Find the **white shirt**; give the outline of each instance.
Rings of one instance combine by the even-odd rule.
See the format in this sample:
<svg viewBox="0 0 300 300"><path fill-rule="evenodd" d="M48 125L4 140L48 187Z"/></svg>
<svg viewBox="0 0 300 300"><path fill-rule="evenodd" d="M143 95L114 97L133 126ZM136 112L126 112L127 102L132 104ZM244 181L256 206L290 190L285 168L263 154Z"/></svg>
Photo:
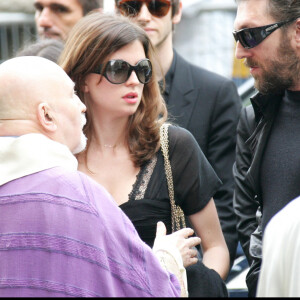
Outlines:
<svg viewBox="0 0 300 300"><path fill-rule="evenodd" d="M263 239L263 252L262 265L258 282L257 297L300 297L300 196L287 205L272 218L266 227Z"/></svg>
<svg viewBox="0 0 300 300"><path fill-rule="evenodd" d="M19 137L0 137L0 186L8 182L18 178L57 166L62 166L69 170L77 170L78 164L77 160L66 146L62 144L52 140L41 134L32 133L30 134L26 134Z"/></svg>

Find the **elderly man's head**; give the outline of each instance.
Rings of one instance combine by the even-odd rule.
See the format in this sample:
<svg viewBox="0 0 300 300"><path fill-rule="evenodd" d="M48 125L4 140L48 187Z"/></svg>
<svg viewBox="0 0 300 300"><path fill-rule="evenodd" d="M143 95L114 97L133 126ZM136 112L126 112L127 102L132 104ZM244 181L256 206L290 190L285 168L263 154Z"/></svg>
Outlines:
<svg viewBox="0 0 300 300"><path fill-rule="evenodd" d="M39 36L42 38L50 38L66 40L68 34L73 27L82 17L88 13L93 10L97 10L101 11L103 8L103 0L35 0L34 4L36 12L35 13L35 19Z"/></svg>
<svg viewBox="0 0 300 300"><path fill-rule="evenodd" d="M13 135L21 135L31 133L40 133L45 135L51 139L66 145L74 154L84 149L86 140L82 132L82 128L85 123L84 111L87 109L74 92L74 84L61 67L47 59L34 56L27 56L14 58L6 61L0 65L0 136Z"/></svg>

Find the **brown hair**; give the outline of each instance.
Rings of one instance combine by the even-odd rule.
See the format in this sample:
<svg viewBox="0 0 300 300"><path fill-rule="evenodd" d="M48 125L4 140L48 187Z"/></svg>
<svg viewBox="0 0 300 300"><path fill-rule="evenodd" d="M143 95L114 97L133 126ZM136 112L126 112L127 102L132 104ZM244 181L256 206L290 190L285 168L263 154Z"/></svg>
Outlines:
<svg viewBox="0 0 300 300"><path fill-rule="evenodd" d="M179 4L180 0L171 0L172 6L172 17L176 14L178 13L179 8ZM117 6L120 1L121 0L115 0L115 5Z"/></svg>
<svg viewBox="0 0 300 300"><path fill-rule="evenodd" d="M60 58L59 62L62 67L75 83L75 88L78 95L87 107L87 123L84 129L86 135L90 142L93 131L93 121L89 115L89 104L85 99L81 88L87 75L95 70L95 68L106 63L109 56L121 48L137 40L141 42L145 51L146 57L153 61L154 49L145 31L125 17L108 14L90 13L79 21L73 28L68 38L63 52ZM161 124L167 119L167 112L164 100L161 95L154 68L153 74L149 83L145 84L142 97L141 102L137 110L129 119L127 140L131 157L136 166L140 166L151 158L159 149L159 131ZM90 143L88 142L87 149Z"/></svg>

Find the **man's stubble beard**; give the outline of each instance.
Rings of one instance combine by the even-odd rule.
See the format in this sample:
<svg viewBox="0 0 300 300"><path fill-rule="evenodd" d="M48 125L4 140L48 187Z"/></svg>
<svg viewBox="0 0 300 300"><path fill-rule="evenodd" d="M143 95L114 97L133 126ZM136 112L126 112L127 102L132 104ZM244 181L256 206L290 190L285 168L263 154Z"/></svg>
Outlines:
<svg viewBox="0 0 300 300"><path fill-rule="evenodd" d="M262 68L262 73L259 77L255 78L255 82L254 86L260 93L265 94L283 94L286 89L290 89L298 83L300 79L300 59L295 51L290 44L290 41L287 36L283 35L280 46L277 51L278 60L266 60L265 66L269 69L264 68L258 64L254 62L251 58L246 60L246 65L251 66L257 65Z"/></svg>

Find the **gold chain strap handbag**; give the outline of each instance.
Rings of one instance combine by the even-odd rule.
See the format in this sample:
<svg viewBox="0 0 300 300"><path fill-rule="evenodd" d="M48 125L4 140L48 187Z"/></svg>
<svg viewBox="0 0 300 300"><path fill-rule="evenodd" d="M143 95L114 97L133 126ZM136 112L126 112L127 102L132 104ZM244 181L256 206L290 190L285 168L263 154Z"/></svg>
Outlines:
<svg viewBox="0 0 300 300"><path fill-rule="evenodd" d="M164 164L168 187L169 195L171 206L171 214L172 228L172 232L173 232L186 227L185 220L184 212L182 210L179 206L175 204L174 193L173 179L171 167L169 159L169 153L168 130L169 124L166 123L161 126L160 131L160 139L161 147L164 159Z"/></svg>

